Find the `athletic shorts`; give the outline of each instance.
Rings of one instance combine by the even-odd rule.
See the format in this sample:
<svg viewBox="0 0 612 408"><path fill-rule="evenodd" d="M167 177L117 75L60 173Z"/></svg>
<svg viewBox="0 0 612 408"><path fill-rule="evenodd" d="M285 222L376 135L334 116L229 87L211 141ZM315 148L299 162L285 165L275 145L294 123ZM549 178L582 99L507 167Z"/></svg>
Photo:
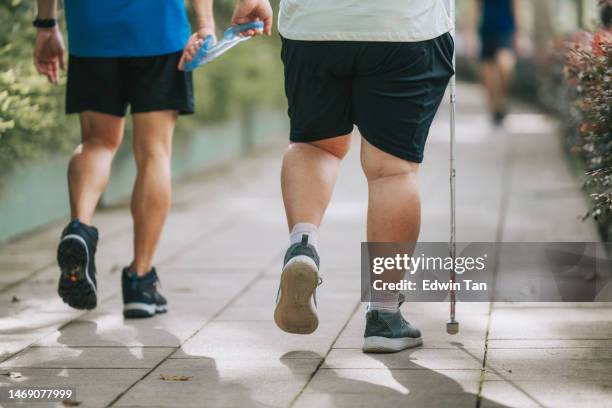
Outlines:
<svg viewBox="0 0 612 408"><path fill-rule="evenodd" d="M423 161L423 153L430 126L445 92L450 77L454 74L452 62L454 47L452 36L448 33L434 39L420 42L302 41L283 39L281 56L284 64L285 84L291 128L290 141L306 143L348 134L357 126L362 136L372 145L387 153L406 160L419 163Z"/></svg>
<svg viewBox="0 0 612 408"><path fill-rule="evenodd" d="M108 58L69 56L66 101L66 114L87 111L95 111L121 117L125 115L129 104L132 113L139 113L166 110L175 110L182 114L194 113L193 87L191 72L178 71L177 66L183 51L164 55L141 57L126 57Z"/></svg>
<svg viewBox="0 0 612 408"><path fill-rule="evenodd" d="M514 33L502 32L496 33L480 33L481 41L481 51L480 56L483 61L493 60L500 49L505 49L514 50Z"/></svg>

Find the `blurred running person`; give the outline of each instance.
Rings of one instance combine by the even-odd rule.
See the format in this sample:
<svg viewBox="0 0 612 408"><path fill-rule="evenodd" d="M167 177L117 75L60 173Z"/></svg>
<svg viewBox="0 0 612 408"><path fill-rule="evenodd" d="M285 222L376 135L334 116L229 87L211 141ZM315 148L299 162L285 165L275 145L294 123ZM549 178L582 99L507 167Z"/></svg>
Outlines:
<svg viewBox="0 0 612 408"><path fill-rule="evenodd" d="M500 126L503 122L508 110L508 92L514 76L516 63L516 53L520 37L518 28L519 24L520 0L472 0L475 2L471 27L473 34L477 31L480 38L481 79L487 93L488 105L493 123Z"/></svg>
<svg viewBox="0 0 612 408"><path fill-rule="evenodd" d="M79 113L83 139L71 158L68 170L71 220L62 233L56 257L61 271L58 292L63 301L76 309L91 309L97 306L97 289L95 257L99 234L92 221L97 204L108 182L113 158L123 138L126 113L129 105L133 123L133 149L137 171L131 202L131 211L134 223L134 253L132 262L122 270L124 317L150 317L167 311L167 301L158 291L158 279L153 259L170 206L171 196L170 162L172 138L177 116L194 112L192 75L177 68L193 56L194 51L206 36L214 33L215 25L212 10L212 0L192 0L197 32L190 37L190 28L183 0L64 0L69 46L66 114ZM57 27L57 0L38 0L38 15L33 25L37 27L34 60L37 70L55 84L59 84L59 71L64 68L64 47L61 33ZM260 18L266 22L269 34L271 22L271 12L267 0L240 0L236 7L234 20Z"/></svg>
<svg viewBox="0 0 612 408"><path fill-rule="evenodd" d="M279 328L289 333L308 334L317 329L315 290L319 283L318 229L331 198L339 166L349 147L354 124L361 134L361 163L369 188L367 227L367 242L417 242L420 226L420 203L418 187L418 173L430 127L453 71L452 61L454 46L450 32L452 25L443 0L389 0L382 2L343 0L281 0L278 25L282 40L282 56L290 122L290 144L284 156L281 179L282 192L290 234L282 272L274 319ZM380 292L367 307L363 351L368 352L395 352L422 344L420 331L405 321L399 309L399 292ZM358 246L359 238L352 245Z"/></svg>

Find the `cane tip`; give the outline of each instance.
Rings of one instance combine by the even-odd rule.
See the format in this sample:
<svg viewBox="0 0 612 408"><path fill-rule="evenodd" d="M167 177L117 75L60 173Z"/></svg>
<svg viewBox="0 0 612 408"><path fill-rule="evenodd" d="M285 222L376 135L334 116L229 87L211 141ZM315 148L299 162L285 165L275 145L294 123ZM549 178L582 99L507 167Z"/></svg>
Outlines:
<svg viewBox="0 0 612 408"><path fill-rule="evenodd" d="M446 325L446 332L451 335L454 335L458 333L459 331L459 322L457 321L448 321Z"/></svg>

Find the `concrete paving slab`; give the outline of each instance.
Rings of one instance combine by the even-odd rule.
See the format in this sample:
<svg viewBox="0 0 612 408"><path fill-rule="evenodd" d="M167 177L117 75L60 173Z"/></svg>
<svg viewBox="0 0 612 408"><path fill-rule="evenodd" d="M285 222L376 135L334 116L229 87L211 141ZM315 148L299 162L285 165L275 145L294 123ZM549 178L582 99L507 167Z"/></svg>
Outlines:
<svg viewBox="0 0 612 408"><path fill-rule="evenodd" d="M416 370L423 369L441 370L462 369L468 369L481 370L484 348L478 349L427 349L418 347L393 354L365 354L359 349L333 349L326 358L322 368L341 369L412 369Z"/></svg>
<svg viewBox="0 0 612 408"><path fill-rule="evenodd" d="M352 369L335 370L331 369L323 369L318 371L304 392L300 396L294 406L302 408L311 407L376 407L385 406L392 407L401 406L430 407L474 407L476 403L476 397L480 372L472 370L422 370Z"/></svg>
<svg viewBox="0 0 612 408"><path fill-rule="evenodd" d="M313 352L324 356L345 323L335 320L320 321L319 328L311 335L295 335L282 332L272 321L248 321L234 322L226 321L212 322L185 343L172 357L177 358L197 358L203 356L215 356L215 359L230 360L255 360L278 359L287 352L298 351ZM347 310L347 319L351 310Z"/></svg>
<svg viewBox="0 0 612 408"><path fill-rule="evenodd" d="M1 364L0 369L33 368L114 368L118 369L133 368L151 368L173 352L174 348L148 347L115 347L38 347L28 348Z"/></svg>
<svg viewBox="0 0 612 408"><path fill-rule="evenodd" d="M78 369L74 368L54 369L42 369L20 368L19 372L22 378L2 380L0 387L76 387L76 401L80 402L79 407L93 408L106 407L118 395L133 383L139 380L148 371L144 369ZM42 408L64 406L60 403L52 403L36 402L33 406ZM24 407L24 404L10 404L3 402L2 407Z"/></svg>
<svg viewBox="0 0 612 408"><path fill-rule="evenodd" d="M610 320L610 308L606 307L602 308L566 308L561 304L557 307L546 305L538 307L504 308L494 307L489 337L491 339L610 339L612 335L612 320Z"/></svg>
<svg viewBox="0 0 612 408"><path fill-rule="evenodd" d="M299 392L317 366L320 360L315 358L305 359L291 359L288 367L280 363L278 359L265 362L259 361L255 364L248 360L240 364L228 366L212 358L199 358L195 359L168 359L119 400L115 406L121 407L136 406L146 406L217 407L221 408L232 407L240 408L247 407L286 407ZM190 378L186 381L164 381L160 376L185 376Z"/></svg>

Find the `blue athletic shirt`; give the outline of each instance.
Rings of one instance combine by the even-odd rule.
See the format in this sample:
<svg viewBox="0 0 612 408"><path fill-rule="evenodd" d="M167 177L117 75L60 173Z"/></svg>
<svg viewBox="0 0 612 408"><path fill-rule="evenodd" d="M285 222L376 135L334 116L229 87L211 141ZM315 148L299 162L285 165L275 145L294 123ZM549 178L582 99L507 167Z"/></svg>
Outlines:
<svg viewBox="0 0 612 408"><path fill-rule="evenodd" d="M484 34L513 33L516 29L513 5L513 0L481 0L482 6L482 15L480 27L480 32Z"/></svg>
<svg viewBox="0 0 612 408"><path fill-rule="evenodd" d="M176 52L183 49L190 35L190 28L183 0L65 0L65 11L68 29L69 51L72 55L87 57L133 57L161 55Z"/></svg>

